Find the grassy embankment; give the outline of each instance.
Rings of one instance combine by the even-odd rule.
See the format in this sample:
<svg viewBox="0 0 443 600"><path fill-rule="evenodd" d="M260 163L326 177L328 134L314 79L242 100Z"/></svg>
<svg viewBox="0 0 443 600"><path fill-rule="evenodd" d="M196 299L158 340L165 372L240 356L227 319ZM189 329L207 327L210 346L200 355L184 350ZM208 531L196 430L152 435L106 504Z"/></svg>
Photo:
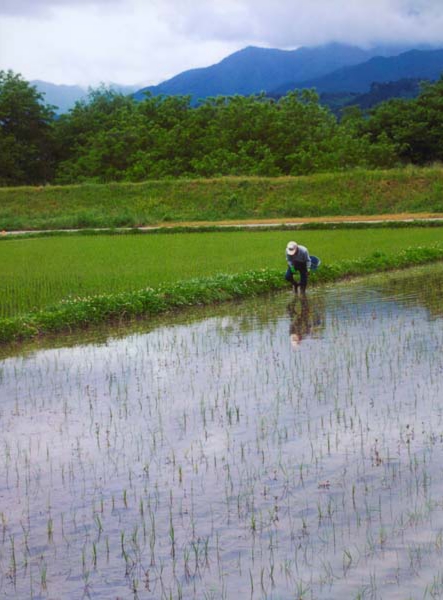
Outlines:
<svg viewBox="0 0 443 600"><path fill-rule="evenodd" d="M283 252L289 233L280 231L252 232L239 231L210 234L184 234L137 236L84 236L5 240L0 246L0 290L1 296L0 341L6 342L51 332L67 330L107 321L145 315L153 315L187 306L206 304L244 297L282 288L287 285L282 276L285 268ZM318 273L312 276L312 284L336 280L344 277L409 266L443 259L442 229L411 228L409 229L381 229L297 232L297 240L309 246L312 253L322 257L324 263Z"/></svg>
<svg viewBox="0 0 443 600"><path fill-rule="evenodd" d="M208 222L232 220L295 219L311 217L374 215L406 213L443 213L443 169L439 167L397 169L386 171L370 171L360 170L331 174L320 174L304 177L256 178L234 178L152 181L136 184L126 183L10 188L0 188L0 230L43 229L132 226L177 222Z"/></svg>

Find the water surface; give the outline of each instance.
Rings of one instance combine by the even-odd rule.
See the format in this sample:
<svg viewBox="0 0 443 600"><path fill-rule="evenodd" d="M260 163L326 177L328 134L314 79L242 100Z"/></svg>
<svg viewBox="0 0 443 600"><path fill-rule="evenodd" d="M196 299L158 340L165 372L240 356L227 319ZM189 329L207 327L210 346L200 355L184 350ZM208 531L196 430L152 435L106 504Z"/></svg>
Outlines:
<svg viewBox="0 0 443 600"><path fill-rule="evenodd" d="M157 324L152 330L69 342L70 346L35 349L0 361L0 541L0 594L6 598L320 598L434 598L443 596L443 422L442 418L443 366L442 265L311 290L305 302L286 293L228 306Z"/></svg>

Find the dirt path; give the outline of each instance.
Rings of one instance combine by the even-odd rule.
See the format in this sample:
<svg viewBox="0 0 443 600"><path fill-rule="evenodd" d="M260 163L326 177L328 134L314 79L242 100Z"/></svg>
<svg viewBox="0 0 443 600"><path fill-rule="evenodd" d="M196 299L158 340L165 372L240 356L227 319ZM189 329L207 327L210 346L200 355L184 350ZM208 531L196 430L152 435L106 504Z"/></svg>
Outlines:
<svg viewBox="0 0 443 600"><path fill-rule="evenodd" d="M397 213L399 214L365 215L318 217L292 218L251 219L239 220L205 221L188 221L161 223L156 225L133 227L101 228L85 228L92 231L130 231L135 229L142 231L153 231L167 228L172 229L179 227L199 228L200 227L261 227L296 226L311 223L359 223L408 222L418 221L443 222L443 214L437 213ZM16 235L34 233L39 233L70 232L82 231L82 229L64 229L60 230L27 230L1 231L0 235Z"/></svg>
<svg viewBox="0 0 443 600"><path fill-rule="evenodd" d="M352 222L358 223L367 222L369 223L391 221L413 221L417 220L434 221L443 221L443 214L437 213L400 213L396 214L370 215L336 216L325 217L323 216L314 217L286 218L280 217L276 218L262 219L229 220L215 221L196 221L169 223L160 225L161 227L194 226L243 226L298 225L308 223L333 223Z"/></svg>

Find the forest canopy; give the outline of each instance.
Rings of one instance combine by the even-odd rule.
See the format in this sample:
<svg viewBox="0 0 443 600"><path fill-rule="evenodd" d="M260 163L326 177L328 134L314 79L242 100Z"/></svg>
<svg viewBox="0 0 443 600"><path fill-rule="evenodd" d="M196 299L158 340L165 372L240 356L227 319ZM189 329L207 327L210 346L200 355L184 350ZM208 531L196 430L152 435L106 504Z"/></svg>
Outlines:
<svg viewBox="0 0 443 600"><path fill-rule="evenodd" d="M276 100L264 95L207 98L194 107L189 96L146 96L141 102L103 87L90 91L88 99L78 102L69 112L58 117L35 87L11 71L0 71L0 186L30 185L50 183L63 184L85 182L136 181L176 177L215 177L227 175L242 175L278 176L340 171L351 168L389 168L405 164L425 165L443 159L443 78L433 84L424 84L417 99L392 99L365 113L356 107L346 108L339 119L320 103L314 90L295 90Z"/></svg>

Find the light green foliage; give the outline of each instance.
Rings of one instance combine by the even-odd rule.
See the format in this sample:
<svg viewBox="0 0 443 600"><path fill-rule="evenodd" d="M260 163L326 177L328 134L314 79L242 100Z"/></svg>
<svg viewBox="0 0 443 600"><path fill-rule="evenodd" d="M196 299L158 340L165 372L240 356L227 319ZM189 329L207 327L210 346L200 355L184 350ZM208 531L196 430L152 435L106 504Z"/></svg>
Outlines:
<svg viewBox="0 0 443 600"><path fill-rule="evenodd" d="M259 175L263 176L296 175L341 170L356 166L367 167L392 166L396 161L396 154L376 152L380 141L376 138L371 145L369 136L354 135L355 131L338 123L333 114L320 105L318 95L311 90L293 91L276 101L263 95L208 98L196 107L191 106L190 97L153 97L149 95L139 105L108 90L101 90L92 95L88 103L80 103L56 124L60 145L65 151L57 172L56 181L63 184L75 181L133 181L183 176ZM382 145L392 151L393 145L385 138Z"/></svg>
<svg viewBox="0 0 443 600"><path fill-rule="evenodd" d="M307 175L317 173L344 171L353 168L390 168L403 163L426 164L443 158L440 141L442 132L442 81L424 87L420 96L413 100L394 100L381 104L368 116L353 108L347 109L340 120L319 103L319 96L312 90L295 90L276 100L263 95L207 98L194 107L189 96L154 97L148 94L141 103L103 87L91 91L87 100L78 102L72 110L56 119L50 107L44 105L42 96L19 75L0 71L0 185L18 185L50 182L63 184L89 182L138 181L184 177L257 176Z"/></svg>
<svg viewBox="0 0 443 600"><path fill-rule="evenodd" d="M312 253L321 257L324 264L334 265L337 261L366 257L376 251L392 254L410 246L429 245L442 239L441 229L412 228L405 230L401 229L285 232L279 231L253 232L232 232L127 236L83 236L6 240L0 244L0 276L1 316L11 316L46 306L69 297L81 297L104 293L119 293L200 277L208 277L224 273L242 273L252 269L271 268L280 269L282 278L286 268L284 250L289 239L295 237L298 242L307 246Z"/></svg>
<svg viewBox="0 0 443 600"><path fill-rule="evenodd" d="M418 98L411 100L400 100L396 99L383 103L372 111L370 119L366 122L361 124L360 131L364 133L369 133L371 141L383 139L385 143L390 143L396 150L396 154L404 162L424 165L434 161L443 161L443 150L441 142L443 134L443 77L434 84L427 83L423 84L421 93Z"/></svg>

